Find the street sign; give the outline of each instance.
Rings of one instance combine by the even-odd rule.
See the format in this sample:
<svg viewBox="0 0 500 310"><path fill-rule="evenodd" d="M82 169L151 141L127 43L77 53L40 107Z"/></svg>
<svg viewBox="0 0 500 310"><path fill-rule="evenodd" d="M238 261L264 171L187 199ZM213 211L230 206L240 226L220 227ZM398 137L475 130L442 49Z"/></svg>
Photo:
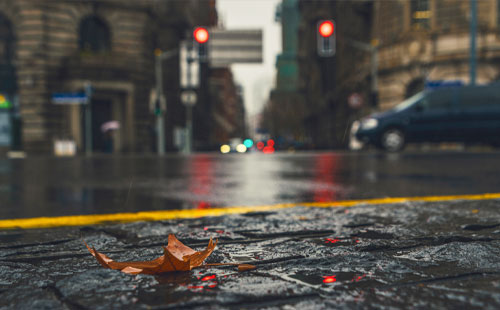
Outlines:
<svg viewBox="0 0 500 310"><path fill-rule="evenodd" d="M439 88L448 87L459 87L464 86L464 85L463 81L459 80L426 80L425 83L425 89L430 89L430 90Z"/></svg>
<svg viewBox="0 0 500 310"><path fill-rule="evenodd" d="M86 93L80 92L78 93L53 93L52 96L52 103L55 104L67 105L82 104L86 104L88 101L88 97Z"/></svg>
<svg viewBox="0 0 500 310"><path fill-rule="evenodd" d="M352 93L348 98L348 104L350 108L356 109L360 108L363 104L363 99L361 95L357 93Z"/></svg>
<svg viewBox="0 0 500 310"><path fill-rule="evenodd" d="M184 105L189 106L194 106L196 103L197 99L197 95L195 91L191 90L186 90L181 93L181 100Z"/></svg>
<svg viewBox="0 0 500 310"><path fill-rule="evenodd" d="M245 30L236 30L210 29L209 52L209 60L212 67L224 67L234 63L262 63L263 59L263 37L261 29Z"/></svg>
<svg viewBox="0 0 500 310"><path fill-rule="evenodd" d="M197 88L199 85L199 63L197 60L197 54L193 47L192 42L186 41L182 41L180 45L180 84L181 88Z"/></svg>

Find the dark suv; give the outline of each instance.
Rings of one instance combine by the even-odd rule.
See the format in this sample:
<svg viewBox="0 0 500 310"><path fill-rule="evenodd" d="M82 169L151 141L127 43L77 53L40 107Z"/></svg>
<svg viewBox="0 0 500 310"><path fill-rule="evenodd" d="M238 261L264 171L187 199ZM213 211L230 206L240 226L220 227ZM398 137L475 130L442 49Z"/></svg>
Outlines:
<svg viewBox="0 0 500 310"><path fill-rule="evenodd" d="M407 99L389 111L371 115L359 121L355 134L356 138L366 143L370 143L389 151L398 151L404 148L405 144L409 142L482 142L500 146L500 83L481 86L473 86L453 87L421 92Z"/></svg>

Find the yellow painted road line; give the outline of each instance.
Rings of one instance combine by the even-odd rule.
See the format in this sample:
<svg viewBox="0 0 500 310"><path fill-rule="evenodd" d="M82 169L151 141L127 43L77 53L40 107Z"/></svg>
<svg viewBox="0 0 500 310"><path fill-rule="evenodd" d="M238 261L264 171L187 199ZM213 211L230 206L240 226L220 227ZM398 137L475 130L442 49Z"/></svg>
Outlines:
<svg viewBox="0 0 500 310"><path fill-rule="evenodd" d="M367 205L379 205L394 204L414 201L427 202L462 200L485 200L500 199L500 193L488 193L490 194L468 195L440 196L406 197L353 200L328 202L294 203L256 206L241 206L206 209L171 210L157 211L148 211L132 213L99 214L91 215L83 215L52 217L44 217L20 219L14 219L0 220L0 229L12 229L21 228L25 229L36 228L46 228L68 226L76 226L93 225L114 222L158 221L162 220L185 219L215 216L221 216L229 214L240 214L252 212L261 212L302 206L303 207L333 208L338 207L349 207Z"/></svg>

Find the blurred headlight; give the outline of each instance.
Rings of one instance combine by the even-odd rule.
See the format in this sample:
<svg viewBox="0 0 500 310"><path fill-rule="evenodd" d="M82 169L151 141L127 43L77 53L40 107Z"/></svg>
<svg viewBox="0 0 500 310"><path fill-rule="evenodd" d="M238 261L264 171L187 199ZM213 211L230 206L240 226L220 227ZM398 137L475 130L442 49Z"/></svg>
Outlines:
<svg viewBox="0 0 500 310"><path fill-rule="evenodd" d="M226 145L222 145L220 148L221 153L229 153L231 149L229 145L225 144Z"/></svg>
<svg viewBox="0 0 500 310"><path fill-rule="evenodd" d="M361 128L365 130L367 130L375 128L378 126L378 120L373 118L369 118L364 120L361 122Z"/></svg>
<svg viewBox="0 0 500 310"><path fill-rule="evenodd" d="M239 144L238 146L237 144L236 150L237 152L242 153L246 152L247 148L244 144Z"/></svg>

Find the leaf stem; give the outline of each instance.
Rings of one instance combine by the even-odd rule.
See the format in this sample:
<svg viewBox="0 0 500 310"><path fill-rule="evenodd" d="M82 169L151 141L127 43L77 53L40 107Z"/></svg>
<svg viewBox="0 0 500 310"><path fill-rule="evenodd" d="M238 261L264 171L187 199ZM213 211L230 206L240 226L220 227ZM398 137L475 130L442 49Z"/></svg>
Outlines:
<svg viewBox="0 0 500 310"><path fill-rule="evenodd" d="M238 266L242 264L234 263L207 263L209 264L204 264L193 268L193 269L197 268L206 267L223 266Z"/></svg>

